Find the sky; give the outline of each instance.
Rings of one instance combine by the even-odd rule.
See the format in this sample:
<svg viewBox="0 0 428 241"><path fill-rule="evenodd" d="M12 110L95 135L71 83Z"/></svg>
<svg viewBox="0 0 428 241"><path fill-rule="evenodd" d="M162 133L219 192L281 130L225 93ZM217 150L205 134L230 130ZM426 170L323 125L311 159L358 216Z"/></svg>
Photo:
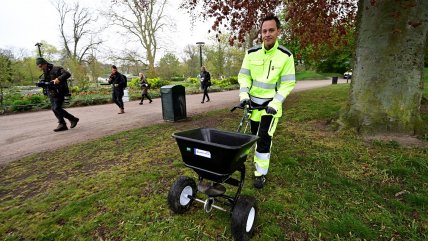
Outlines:
<svg viewBox="0 0 428 241"><path fill-rule="evenodd" d="M50 0L2 0L0 19L0 48L17 50L21 49L25 49L28 54L35 54L35 43L44 40L58 48L61 48L61 37L58 29L59 15ZM212 23L204 22L199 18L192 26L189 15L183 10L177 8L181 0L169 0L169 3L166 14L176 26L175 30L166 30L160 34L163 47L158 53L157 60L164 54L170 52L175 54L179 57L183 56L183 48L187 45L202 41L209 44L209 36L208 31ZM121 40L119 36L114 28L109 27L103 32L102 37L104 41L102 53L120 51L124 48L139 48L139 45L131 43ZM77 0L82 7L87 7L96 14L97 9L107 8L112 0ZM67 4L73 1L66 0ZM100 24L105 20L99 20Z"/></svg>

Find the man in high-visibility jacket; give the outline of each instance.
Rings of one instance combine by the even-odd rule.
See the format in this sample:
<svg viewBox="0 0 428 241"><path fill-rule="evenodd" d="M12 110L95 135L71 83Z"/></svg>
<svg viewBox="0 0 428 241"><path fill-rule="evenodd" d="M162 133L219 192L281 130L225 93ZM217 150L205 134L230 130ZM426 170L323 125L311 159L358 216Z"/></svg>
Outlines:
<svg viewBox="0 0 428 241"><path fill-rule="evenodd" d="M251 103L252 106L263 106L267 108L260 110L253 110L251 117L251 132L260 137L257 143L254 157L255 167L255 172L254 187L258 188L262 188L265 183L270 161L270 152L272 144L272 137L274 133L279 119L282 115L282 105L286 97L290 94L296 83L294 61L292 53L278 43L277 38L280 33L280 22L276 16L268 16L262 20L261 31L263 44L249 49L245 55L241 69L238 76L238 81L240 85L240 105L243 106Z"/></svg>

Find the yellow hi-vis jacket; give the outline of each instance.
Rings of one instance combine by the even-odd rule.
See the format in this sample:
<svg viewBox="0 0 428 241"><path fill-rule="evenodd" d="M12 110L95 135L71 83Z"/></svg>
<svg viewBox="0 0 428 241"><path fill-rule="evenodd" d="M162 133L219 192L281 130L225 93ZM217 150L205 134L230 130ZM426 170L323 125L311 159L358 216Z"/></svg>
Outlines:
<svg viewBox="0 0 428 241"><path fill-rule="evenodd" d="M272 107L278 112L274 117L282 117L282 105L285 99L290 93L294 87L296 82L295 75L294 59L292 53L276 41L275 45L269 50L265 50L264 45L254 47L248 50L244 58L242 66L238 76L238 81L240 85L240 101L248 99L252 96L253 97L266 99L267 98L274 98L269 102L268 106Z"/></svg>

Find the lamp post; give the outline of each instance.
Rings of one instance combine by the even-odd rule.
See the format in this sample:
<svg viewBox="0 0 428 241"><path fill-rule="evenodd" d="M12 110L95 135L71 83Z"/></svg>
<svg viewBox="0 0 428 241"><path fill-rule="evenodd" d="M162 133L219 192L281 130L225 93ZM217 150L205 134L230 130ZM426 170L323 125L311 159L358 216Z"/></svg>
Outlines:
<svg viewBox="0 0 428 241"><path fill-rule="evenodd" d="M202 67L202 45L206 44L203 42L198 42L195 44L199 45L200 55L200 67Z"/></svg>

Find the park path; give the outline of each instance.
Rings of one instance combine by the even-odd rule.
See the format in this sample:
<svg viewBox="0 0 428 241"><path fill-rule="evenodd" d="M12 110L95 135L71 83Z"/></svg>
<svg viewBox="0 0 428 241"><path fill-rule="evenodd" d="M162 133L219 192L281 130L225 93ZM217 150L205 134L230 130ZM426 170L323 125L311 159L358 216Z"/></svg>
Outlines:
<svg viewBox="0 0 428 241"><path fill-rule="evenodd" d="M49 110L36 112L15 114L0 116L0 166L19 158L35 153L52 150L69 145L98 138L118 132L150 125L163 122L161 99L157 98L149 105L147 99L143 105L138 105L139 101L125 102L125 109L126 113L122 115L117 115L118 107L114 104L109 104L83 107L67 108L70 113L81 119L76 128L57 133L52 131L57 125L55 115ZM211 101L201 104L202 94L186 95L186 105L188 117L202 112L232 107L239 102L239 90L210 93ZM296 86L293 92L301 91L326 86L331 84L331 80L318 80L314 81L299 81ZM345 80L339 78L339 83L345 83Z"/></svg>

